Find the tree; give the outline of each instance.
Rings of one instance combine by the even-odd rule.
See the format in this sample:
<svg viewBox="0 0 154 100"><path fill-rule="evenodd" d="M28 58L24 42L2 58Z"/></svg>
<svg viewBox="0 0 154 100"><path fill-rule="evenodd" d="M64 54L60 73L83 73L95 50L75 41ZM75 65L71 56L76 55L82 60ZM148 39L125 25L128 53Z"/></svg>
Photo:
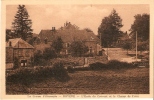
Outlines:
<svg viewBox="0 0 154 100"><path fill-rule="evenodd" d="M149 20L150 16L148 14L144 14L140 15L142 14L138 14L134 16L135 20L133 24L131 26L131 30L130 28L131 33L131 35L130 33L131 38L135 40L136 36L136 31L137 33L138 39L140 39L140 41L144 41L149 40L149 30L150 26L149 28L150 18Z"/></svg>
<svg viewBox="0 0 154 100"><path fill-rule="evenodd" d="M37 37L33 37L29 39L28 42L30 44L34 46L34 43L37 39Z"/></svg>
<svg viewBox="0 0 154 100"><path fill-rule="evenodd" d="M120 31L120 29L123 25L122 24L122 20L114 8L113 10L109 16L104 18L103 20L102 18L102 22L98 29L98 37L100 37L102 44L103 47L107 47L113 45L113 43L117 41L120 35L120 33L122 33L122 31Z"/></svg>
<svg viewBox="0 0 154 100"><path fill-rule="evenodd" d="M86 30L88 32L93 32L90 28L86 28L83 30Z"/></svg>
<svg viewBox="0 0 154 100"><path fill-rule="evenodd" d="M10 29L6 29L6 41L7 41L12 38L13 38L13 35Z"/></svg>
<svg viewBox="0 0 154 100"><path fill-rule="evenodd" d="M138 42L137 48L139 52L140 50L140 54L142 54L142 51L144 51L148 49L147 46L146 40L145 42Z"/></svg>
<svg viewBox="0 0 154 100"><path fill-rule="evenodd" d="M131 40L127 39L129 40L125 40L127 41L123 44L122 48L126 50L127 50L127 54L128 54L128 50L132 49L132 44Z"/></svg>
<svg viewBox="0 0 154 100"><path fill-rule="evenodd" d="M82 55L86 53L87 52L88 52L89 49L88 48L84 43L85 42L79 41L76 41L72 42L69 48L70 53L71 51L72 56L84 56Z"/></svg>
<svg viewBox="0 0 154 100"><path fill-rule="evenodd" d="M29 18L29 15L26 8L25 9L25 5L19 5L18 8L18 10L15 16L14 22L12 24L12 30L14 34L14 38L22 38L23 40L27 40L27 38L31 38L32 36L32 32L31 25L32 27L32 22Z"/></svg>
<svg viewBox="0 0 154 100"><path fill-rule="evenodd" d="M54 50L50 48L45 48L44 53L43 51L43 55L45 60L49 60L53 58L56 58L57 56Z"/></svg>
<svg viewBox="0 0 154 100"><path fill-rule="evenodd" d="M53 49L54 49L56 53L60 54L60 52L63 48L63 42L61 38L62 37L58 37L54 40L53 41L51 47L53 47Z"/></svg>
<svg viewBox="0 0 154 100"><path fill-rule="evenodd" d="M34 54L34 65L40 65L42 61L43 57L43 53L39 50L37 50Z"/></svg>

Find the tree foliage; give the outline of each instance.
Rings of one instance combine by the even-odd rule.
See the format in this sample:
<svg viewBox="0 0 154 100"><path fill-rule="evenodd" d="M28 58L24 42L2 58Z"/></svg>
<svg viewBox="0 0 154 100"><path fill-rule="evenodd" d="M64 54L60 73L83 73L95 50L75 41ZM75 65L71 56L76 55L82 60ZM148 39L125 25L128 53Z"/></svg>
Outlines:
<svg viewBox="0 0 154 100"><path fill-rule="evenodd" d="M83 54L87 53L89 49L88 48L84 43L85 42L79 41L76 41L72 42L69 48L70 53L71 51L72 56L83 56Z"/></svg>
<svg viewBox="0 0 154 100"><path fill-rule="evenodd" d="M62 37L58 37L54 40L53 41L51 45L51 46L55 51L55 52L59 54L60 52L63 48L63 42L61 38Z"/></svg>
<svg viewBox="0 0 154 100"><path fill-rule="evenodd" d="M149 46L146 44L148 44L147 41L143 41L145 42L138 42L137 48L139 52L140 50L140 54L142 51L149 50Z"/></svg>
<svg viewBox="0 0 154 100"><path fill-rule="evenodd" d="M127 54L128 54L128 50L132 49L132 41L129 39L125 40L125 42L123 44L122 48L126 50L127 50Z"/></svg>
<svg viewBox="0 0 154 100"><path fill-rule="evenodd" d="M33 37L29 39L28 42L30 44L34 46L34 42L36 41L37 37Z"/></svg>
<svg viewBox="0 0 154 100"><path fill-rule="evenodd" d="M98 31L98 35L101 39L102 45L103 46L105 47L110 46L115 42L117 41L119 37L121 32L120 29L123 25L122 24L122 20L120 16L118 14L114 8L113 10L109 16L104 18L104 20L103 18L100 27L99 25Z"/></svg>
<svg viewBox="0 0 154 100"><path fill-rule="evenodd" d="M42 65L43 55L42 51L38 50L34 53L34 65Z"/></svg>
<svg viewBox="0 0 154 100"><path fill-rule="evenodd" d="M138 14L134 16L135 20L133 24L131 26L131 30L130 28L131 34L130 34L133 40L134 39L136 38L136 31L137 33L138 39L140 39L140 41L144 41L149 40L149 26L150 18L149 20L150 16L148 14L144 14L140 15L142 14Z"/></svg>
<svg viewBox="0 0 154 100"><path fill-rule="evenodd" d="M12 38L13 38L13 35L10 29L6 29L6 41L7 41Z"/></svg>
<svg viewBox="0 0 154 100"><path fill-rule="evenodd" d="M88 32L93 32L90 28L86 28L83 30L86 30Z"/></svg>
<svg viewBox="0 0 154 100"><path fill-rule="evenodd" d="M53 58L56 58L57 56L54 50L50 48L45 48L44 53L43 51L43 55L45 60L49 60Z"/></svg>
<svg viewBox="0 0 154 100"><path fill-rule="evenodd" d="M18 10L15 16L14 22L12 24L12 30L14 34L14 38L22 38L24 40L28 40L26 39L32 37L32 32L31 25L32 27L32 22L29 18L29 15L26 8L25 9L25 5L19 5L18 8Z"/></svg>

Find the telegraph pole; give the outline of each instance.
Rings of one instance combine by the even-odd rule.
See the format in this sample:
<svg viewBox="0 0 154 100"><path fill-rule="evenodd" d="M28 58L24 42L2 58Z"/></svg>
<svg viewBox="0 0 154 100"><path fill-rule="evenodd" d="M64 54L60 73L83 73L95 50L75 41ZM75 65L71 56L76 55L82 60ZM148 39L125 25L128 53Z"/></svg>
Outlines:
<svg viewBox="0 0 154 100"><path fill-rule="evenodd" d="M136 62L137 60L137 30L136 32Z"/></svg>

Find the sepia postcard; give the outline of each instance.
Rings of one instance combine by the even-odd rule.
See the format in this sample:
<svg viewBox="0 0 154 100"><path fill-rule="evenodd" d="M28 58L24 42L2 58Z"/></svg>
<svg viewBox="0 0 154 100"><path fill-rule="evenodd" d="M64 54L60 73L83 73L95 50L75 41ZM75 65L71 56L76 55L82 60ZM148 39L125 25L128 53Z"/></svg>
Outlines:
<svg viewBox="0 0 154 100"><path fill-rule="evenodd" d="M88 98L97 99L115 99L120 98L124 99L129 98L129 99L144 98L153 98L153 48L154 30L153 25L154 19L153 8L154 10L153 0L123 0L111 1L103 0L72 0L74 1L68 0L64 1L60 0L2 0L1 13L2 11L1 36L1 89L2 99L54 99L58 98L67 99L90 99Z"/></svg>

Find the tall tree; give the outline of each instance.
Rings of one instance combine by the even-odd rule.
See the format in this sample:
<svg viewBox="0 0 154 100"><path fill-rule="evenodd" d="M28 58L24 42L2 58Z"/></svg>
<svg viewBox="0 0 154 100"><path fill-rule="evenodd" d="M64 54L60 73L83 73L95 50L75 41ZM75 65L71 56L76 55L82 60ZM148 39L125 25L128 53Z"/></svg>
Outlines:
<svg viewBox="0 0 154 100"><path fill-rule="evenodd" d="M117 41L119 37L121 32L123 32L119 29L123 26L122 24L122 20L120 16L118 14L114 8L113 10L109 16L104 18L103 20L102 18L102 22L98 29L98 36L100 37L102 44L103 47L111 46L113 43Z"/></svg>
<svg viewBox="0 0 154 100"><path fill-rule="evenodd" d="M56 51L55 52L59 54L60 52L63 48L63 42L61 38L62 37L58 37L54 40L53 41L51 45L51 47L54 47L52 48Z"/></svg>
<svg viewBox="0 0 154 100"><path fill-rule="evenodd" d="M144 14L140 15L142 14L138 14L134 16L135 19L133 24L131 26L130 32L131 31L130 35L132 38L133 39L137 38L136 37L136 33L137 31L138 40L143 41L149 40L149 30L150 26L149 28L150 19L148 18L150 18L149 14Z"/></svg>
<svg viewBox="0 0 154 100"><path fill-rule="evenodd" d="M6 29L6 41L7 41L12 38L13 38L13 35L10 29Z"/></svg>
<svg viewBox="0 0 154 100"><path fill-rule="evenodd" d="M26 39L32 37L32 30L33 32L32 28L31 30L32 22L29 18L29 15L27 9L26 10L25 5L19 5L18 8L18 10L15 16L14 22L12 24L12 28L14 35L15 38L22 38L24 40L28 40Z"/></svg>

